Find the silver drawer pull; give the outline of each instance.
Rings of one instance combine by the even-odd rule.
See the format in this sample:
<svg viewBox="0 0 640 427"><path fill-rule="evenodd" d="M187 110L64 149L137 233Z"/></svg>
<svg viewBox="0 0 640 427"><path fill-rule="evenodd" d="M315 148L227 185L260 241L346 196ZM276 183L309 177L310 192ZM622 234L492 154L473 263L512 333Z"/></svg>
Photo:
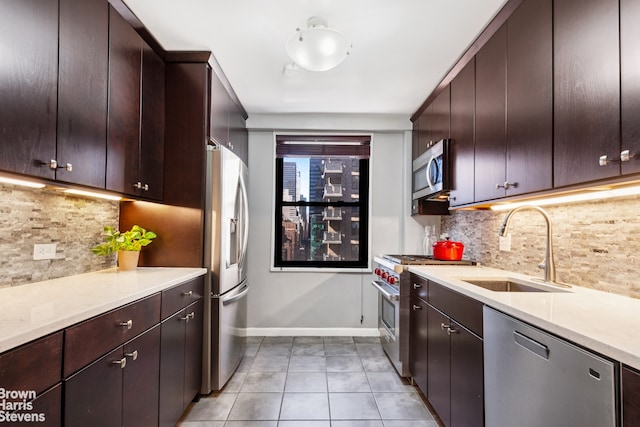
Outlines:
<svg viewBox="0 0 640 427"><path fill-rule="evenodd" d="M125 322L121 322L120 321L119 326L126 327L129 331L132 328L133 322L131 319Z"/></svg>
<svg viewBox="0 0 640 427"><path fill-rule="evenodd" d="M413 310L420 310L423 308L419 305L415 305L415 304L412 306Z"/></svg>
<svg viewBox="0 0 640 427"><path fill-rule="evenodd" d="M447 325L443 323L441 323L441 330L445 330L449 328L450 326L451 325Z"/></svg>
<svg viewBox="0 0 640 427"><path fill-rule="evenodd" d="M195 315L195 312L190 312L192 313L186 314L186 316L178 318L181 320L183 320L187 322L191 319L194 319Z"/></svg>
<svg viewBox="0 0 640 427"><path fill-rule="evenodd" d="M459 333L459 330L451 328L451 326L450 326L448 327L447 328L447 334L449 335L457 333Z"/></svg>
<svg viewBox="0 0 640 427"><path fill-rule="evenodd" d="M114 364L119 365L121 369L124 369L126 366L126 357L119 360L115 360L110 363Z"/></svg>
<svg viewBox="0 0 640 427"><path fill-rule="evenodd" d="M191 297L193 295L193 291L191 290L187 292L183 292L182 295L187 297Z"/></svg>
<svg viewBox="0 0 640 427"><path fill-rule="evenodd" d="M422 287L422 285L415 283L413 284L413 288L414 290L421 289Z"/></svg>
<svg viewBox="0 0 640 427"><path fill-rule="evenodd" d="M135 361L138 357L138 351L136 350L130 353L125 353L125 356L130 357Z"/></svg>

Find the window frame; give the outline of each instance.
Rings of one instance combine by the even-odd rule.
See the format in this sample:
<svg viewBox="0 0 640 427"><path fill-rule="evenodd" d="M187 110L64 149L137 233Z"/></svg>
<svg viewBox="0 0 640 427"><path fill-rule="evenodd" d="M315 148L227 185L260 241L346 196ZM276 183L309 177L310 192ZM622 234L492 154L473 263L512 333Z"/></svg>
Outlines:
<svg viewBox="0 0 640 427"><path fill-rule="evenodd" d="M370 197L371 135L303 135L275 134L275 144L278 148L278 142L295 141L302 144L306 142L319 148L308 153L303 149L306 145L292 147L285 153L276 154L275 159L274 205L272 269L277 270L306 270L313 269L325 271L333 270L338 271L362 271L370 268ZM327 261L323 260L283 260L283 229L282 212L285 207L309 208L314 207L353 207L358 208L359 225L358 242L358 260ZM342 201L283 201L284 185L284 158L295 156L301 157L325 155L329 157L333 154L322 154L321 145L330 145L335 152L335 144L340 142L361 142L363 146L348 145L354 154L359 157L359 197L357 201L348 202ZM345 242L341 244L351 246L351 242Z"/></svg>

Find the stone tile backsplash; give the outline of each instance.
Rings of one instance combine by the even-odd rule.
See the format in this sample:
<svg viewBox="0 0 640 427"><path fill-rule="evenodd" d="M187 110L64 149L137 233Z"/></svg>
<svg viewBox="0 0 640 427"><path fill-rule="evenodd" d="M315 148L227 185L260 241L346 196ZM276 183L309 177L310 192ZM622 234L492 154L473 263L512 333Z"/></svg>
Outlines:
<svg viewBox="0 0 640 427"><path fill-rule="evenodd" d="M640 298L640 282L638 271L640 264L640 197L544 207L551 217L557 277L558 281L633 297ZM544 259L546 243L546 225L543 217L535 211L521 211L515 214L510 223L511 252L499 251L498 231L507 212L483 211L454 211L451 216L442 216L442 231L449 234L452 240L461 241L465 244L465 258L475 259L484 265L535 276L543 277L543 271L536 266Z"/></svg>
<svg viewBox="0 0 640 427"><path fill-rule="evenodd" d="M105 224L117 227L119 215L119 202L94 199L76 196L66 195L58 191L47 189L32 189L0 184L0 287L12 286L100 270L115 266L115 257L100 257L93 254L90 249L102 241L101 233ZM51 260L33 260L33 248L35 243L57 243L56 258Z"/></svg>

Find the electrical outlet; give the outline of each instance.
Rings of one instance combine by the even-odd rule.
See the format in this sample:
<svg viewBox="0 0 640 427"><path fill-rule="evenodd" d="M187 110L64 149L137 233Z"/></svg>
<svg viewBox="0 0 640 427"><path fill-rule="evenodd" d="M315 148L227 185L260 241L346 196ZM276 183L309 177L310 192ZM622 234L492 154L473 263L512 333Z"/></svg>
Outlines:
<svg viewBox="0 0 640 427"><path fill-rule="evenodd" d="M507 234L507 236L499 236L499 250L502 251L510 251L511 249L511 234Z"/></svg>
<svg viewBox="0 0 640 427"><path fill-rule="evenodd" d="M56 243L51 243L49 244L34 244L33 259L36 260L54 259L56 256Z"/></svg>

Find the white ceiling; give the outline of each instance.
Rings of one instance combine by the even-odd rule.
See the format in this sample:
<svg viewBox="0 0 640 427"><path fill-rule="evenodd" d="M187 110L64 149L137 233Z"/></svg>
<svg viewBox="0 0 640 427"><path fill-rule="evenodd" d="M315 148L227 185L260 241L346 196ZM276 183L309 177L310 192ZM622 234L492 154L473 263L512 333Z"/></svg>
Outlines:
<svg viewBox="0 0 640 427"><path fill-rule="evenodd" d="M209 50L213 52L248 114L305 113L343 113L412 115L459 57L502 6L506 0L206 0L124 0L166 50ZM309 16L323 16L330 26L346 34L353 43L351 55L335 69L324 72L313 72L300 69L294 77L283 75L283 67L290 62L284 47L287 39L294 34L297 27L305 27Z"/></svg>

